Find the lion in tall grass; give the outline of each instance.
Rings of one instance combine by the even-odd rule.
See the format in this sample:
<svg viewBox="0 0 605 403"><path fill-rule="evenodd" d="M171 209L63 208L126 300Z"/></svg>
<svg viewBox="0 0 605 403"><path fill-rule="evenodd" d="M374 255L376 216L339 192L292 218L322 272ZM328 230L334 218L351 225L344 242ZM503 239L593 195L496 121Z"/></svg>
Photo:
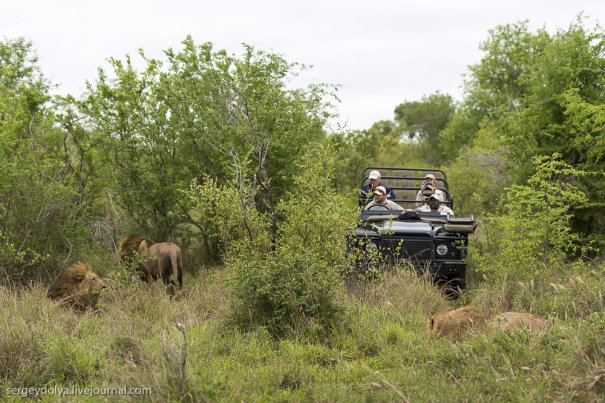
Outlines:
<svg viewBox="0 0 605 403"><path fill-rule="evenodd" d="M440 338L444 337L453 338L457 338L468 332L471 329L475 329L482 330L486 329L491 316L477 311L472 306L465 306L460 308L452 308L436 314L429 319L427 325L428 334L432 338Z"/></svg>
<svg viewBox="0 0 605 403"><path fill-rule="evenodd" d="M143 235L132 235L124 238L120 242L118 254L121 264L136 264L136 269L141 272L141 279L146 282L160 278L162 279L165 285L176 286L182 289L183 266L182 259L182 252L179 246L171 242L166 242L156 243L148 237Z"/></svg>
<svg viewBox="0 0 605 403"><path fill-rule="evenodd" d="M50 287L47 293L48 298L55 300L79 310L83 310L96 307L101 291L106 288L106 284L93 271L88 263L81 261L76 261L64 270Z"/></svg>
<svg viewBox="0 0 605 403"><path fill-rule="evenodd" d="M529 313L511 312L505 312L500 314L496 314L491 321L492 325L496 326L506 333L518 328L525 328L531 330L539 330L545 328L548 324L544 318Z"/></svg>
<svg viewBox="0 0 605 403"><path fill-rule="evenodd" d="M499 329L505 332L510 332L516 329L523 328L531 330L538 330L543 328L547 325L547 321L543 318L529 313L511 312L506 312L499 314L487 314L479 312L471 306L464 306L459 308L454 308L443 311L434 315L428 320L427 327L429 337L434 338L458 338L466 334L471 331L487 331L495 329Z"/></svg>

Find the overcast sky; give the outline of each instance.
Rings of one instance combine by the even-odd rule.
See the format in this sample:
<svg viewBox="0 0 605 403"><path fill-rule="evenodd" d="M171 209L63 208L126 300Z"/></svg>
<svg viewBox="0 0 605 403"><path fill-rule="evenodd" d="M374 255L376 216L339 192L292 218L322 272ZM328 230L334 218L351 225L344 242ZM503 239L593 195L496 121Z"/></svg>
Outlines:
<svg viewBox="0 0 605 403"><path fill-rule="evenodd" d="M98 67L107 67L106 59L110 57L122 58L127 54L135 56L140 47L151 57L162 57L162 51L171 47L180 51L182 39L191 34L196 43L213 42L216 49L226 49L229 53L242 54L241 42L281 54L288 60L314 66L301 77L306 82L320 82L340 85L339 121L349 129L366 129L379 120L392 118L395 106L407 100L417 100L438 90L460 99L463 75L468 72L468 66L480 61L479 43L487 38L488 31L498 25L528 20L532 29L544 27L550 32L567 28L581 11L588 17L587 27L605 21L605 3L601 0L325 0L290 1L286 0L46 0L0 0L0 37L12 39L21 36L32 41L40 59L40 65L46 77L59 86L58 93L80 95L86 80L95 80Z"/></svg>

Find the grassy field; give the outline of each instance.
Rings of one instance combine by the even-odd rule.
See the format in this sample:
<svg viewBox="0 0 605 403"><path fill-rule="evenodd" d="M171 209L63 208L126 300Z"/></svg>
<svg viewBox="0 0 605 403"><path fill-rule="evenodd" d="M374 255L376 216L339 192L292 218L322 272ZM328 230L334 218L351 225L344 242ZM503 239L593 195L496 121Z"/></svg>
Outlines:
<svg viewBox="0 0 605 403"><path fill-rule="evenodd" d="M605 400L605 315L603 291L605 267L598 265L551 278L549 282L522 283L507 281L492 284L489 279L471 278L469 292L456 302L448 301L429 283L405 271L341 292L340 297L344 310L342 323L327 336L313 337L313 323L303 323L286 338L276 339L262 328L245 331L232 324L224 278L226 270L203 270L194 278L187 276L183 293L173 302L158 285L150 287L124 279L109 279L110 288L103 293L98 312L75 313L47 300L44 286L21 289L0 288L0 400L22 400L14 388L146 388L148 395L66 395L62 400L229 401L590 401ZM427 339L426 322L429 315L446 307L470 303L483 312L524 311L548 317L553 326L539 332L473 334L459 341ZM42 395L42 400L57 401L56 390L54 395Z"/></svg>

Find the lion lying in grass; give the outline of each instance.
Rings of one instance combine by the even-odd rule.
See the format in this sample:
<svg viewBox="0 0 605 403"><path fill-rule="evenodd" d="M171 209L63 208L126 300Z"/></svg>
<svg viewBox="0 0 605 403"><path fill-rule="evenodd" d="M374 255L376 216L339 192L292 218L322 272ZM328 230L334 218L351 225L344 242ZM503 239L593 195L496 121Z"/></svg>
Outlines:
<svg viewBox="0 0 605 403"><path fill-rule="evenodd" d="M525 328L531 330L543 329L548 323L545 319L529 313L510 312L506 312L499 314L487 314L476 311L472 306L465 306L460 308L454 308L436 314L429 319L427 325L428 334L430 338L457 338L467 333L472 330L477 331L487 331L495 329L499 329L505 332L509 332L521 328Z"/></svg>
<svg viewBox="0 0 605 403"><path fill-rule="evenodd" d="M545 328L547 325L547 321L543 318L529 313L509 312L495 315L492 320L492 324L497 325L503 332L509 332L518 328L526 328L529 330L539 330Z"/></svg>
<svg viewBox="0 0 605 403"><path fill-rule="evenodd" d="M92 270L88 263L80 261L76 261L62 272L49 289L47 293L47 297L60 302L78 310L83 310L96 307L101 291L106 288L105 284Z"/></svg>

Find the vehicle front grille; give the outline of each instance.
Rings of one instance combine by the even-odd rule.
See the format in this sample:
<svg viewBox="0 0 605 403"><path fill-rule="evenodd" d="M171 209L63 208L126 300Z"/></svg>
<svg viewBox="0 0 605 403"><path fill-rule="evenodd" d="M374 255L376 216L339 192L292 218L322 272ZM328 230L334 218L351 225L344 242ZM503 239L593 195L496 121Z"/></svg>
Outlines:
<svg viewBox="0 0 605 403"><path fill-rule="evenodd" d="M414 263L423 263L432 260L433 254L433 242L431 238L421 237L383 237L381 240L380 245L383 252L395 257L407 259L411 260Z"/></svg>

